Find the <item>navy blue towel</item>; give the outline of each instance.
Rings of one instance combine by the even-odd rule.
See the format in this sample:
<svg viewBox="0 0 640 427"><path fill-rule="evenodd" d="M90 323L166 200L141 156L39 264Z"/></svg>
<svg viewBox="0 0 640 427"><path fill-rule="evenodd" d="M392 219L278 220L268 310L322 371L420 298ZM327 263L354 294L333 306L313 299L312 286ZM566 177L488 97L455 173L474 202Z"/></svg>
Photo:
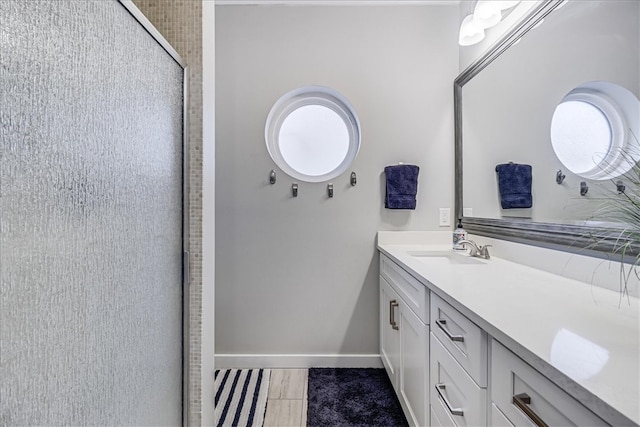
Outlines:
<svg viewBox="0 0 640 427"><path fill-rule="evenodd" d="M524 208L528 208L532 207L532 195L531 191L532 183L532 166L524 164L507 163L497 165L495 169L498 175L498 183L502 209Z"/></svg>
<svg viewBox="0 0 640 427"><path fill-rule="evenodd" d="M386 187L385 204L385 208L392 209L415 209L416 205L416 199L418 179L419 167L415 165L396 165L385 167Z"/></svg>

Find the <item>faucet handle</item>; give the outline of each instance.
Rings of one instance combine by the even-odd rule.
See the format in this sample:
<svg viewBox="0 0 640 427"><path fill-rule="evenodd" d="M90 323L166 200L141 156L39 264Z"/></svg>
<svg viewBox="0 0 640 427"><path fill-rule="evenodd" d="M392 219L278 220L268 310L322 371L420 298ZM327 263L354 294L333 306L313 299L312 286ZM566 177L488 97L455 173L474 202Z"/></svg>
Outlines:
<svg viewBox="0 0 640 427"><path fill-rule="evenodd" d="M486 259L490 259L490 255L488 249L488 247L492 247L494 245L484 245L479 248L480 250L480 256Z"/></svg>
<svg viewBox="0 0 640 427"><path fill-rule="evenodd" d="M469 247L469 255L472 256L477 256L479 252L480 249L474 240L470 240L465 239L458 242L458 243L463 245L465 249Z"/></svg>

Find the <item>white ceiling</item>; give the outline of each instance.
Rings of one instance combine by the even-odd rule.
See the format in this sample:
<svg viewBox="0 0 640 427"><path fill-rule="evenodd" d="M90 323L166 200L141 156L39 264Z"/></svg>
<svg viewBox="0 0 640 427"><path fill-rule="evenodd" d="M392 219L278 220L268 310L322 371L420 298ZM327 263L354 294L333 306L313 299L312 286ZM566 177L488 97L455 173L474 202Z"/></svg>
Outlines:
<svg viewBox="0 0 640 427"><path fill-rule="evenodd" d="M457 6L461 0L215 0L215 5L278 5L307 6L360 6L383 5L448 5Z"/></svg>

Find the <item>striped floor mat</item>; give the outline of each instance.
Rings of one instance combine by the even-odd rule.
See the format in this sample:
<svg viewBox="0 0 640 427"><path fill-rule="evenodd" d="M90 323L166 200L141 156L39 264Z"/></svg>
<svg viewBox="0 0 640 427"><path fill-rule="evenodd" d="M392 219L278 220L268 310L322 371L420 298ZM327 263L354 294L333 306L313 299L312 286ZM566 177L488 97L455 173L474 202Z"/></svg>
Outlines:
<svg viewBox="0 0 640 427"><path fill-rule="evenodd" d="M270 373L270 369L224 369L215 371L215 426L262 426L263 424L267 400Z"/></svg>

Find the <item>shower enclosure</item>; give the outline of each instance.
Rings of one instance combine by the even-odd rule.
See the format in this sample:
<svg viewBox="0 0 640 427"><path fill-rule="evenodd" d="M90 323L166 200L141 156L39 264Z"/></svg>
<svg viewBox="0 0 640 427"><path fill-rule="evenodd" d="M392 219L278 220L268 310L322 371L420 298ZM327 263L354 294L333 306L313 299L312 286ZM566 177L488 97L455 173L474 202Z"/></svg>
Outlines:
<svg viewBox="0 0 640 427"><path fill-rule="evenodd" d="M180 425L183 421L183 332L185 280L183 269L184 234L185 113L185 75L183 62L128 0L1 0L0 5L0 275L0 425Z"/></svg>

